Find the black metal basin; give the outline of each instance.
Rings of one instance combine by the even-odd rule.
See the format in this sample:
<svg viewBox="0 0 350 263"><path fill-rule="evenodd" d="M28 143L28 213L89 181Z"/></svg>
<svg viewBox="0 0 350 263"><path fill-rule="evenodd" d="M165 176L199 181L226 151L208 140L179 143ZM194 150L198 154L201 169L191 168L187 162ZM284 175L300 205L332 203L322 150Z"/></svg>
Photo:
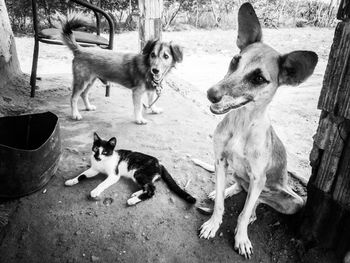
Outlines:
<svg viewBox="0 0 350 263"><path fill-rule="evenodd" d="M0 118L0 197L9 198L15 198L30 194L40 189L49 182L49 181L56 172L61 153L61 145L59 124L57 116L49 111L43 113L6 117Z"/></svg>

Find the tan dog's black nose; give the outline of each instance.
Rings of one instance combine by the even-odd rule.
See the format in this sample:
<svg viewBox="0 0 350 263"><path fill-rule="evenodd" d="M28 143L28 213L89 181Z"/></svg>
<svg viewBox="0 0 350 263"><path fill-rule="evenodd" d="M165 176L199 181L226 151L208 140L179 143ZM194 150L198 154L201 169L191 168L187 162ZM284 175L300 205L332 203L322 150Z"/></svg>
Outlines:
<svg viewBox="0 0 350 263"><path fill-rule="evenodd" d="M153 68L152 71L153 74L158 74L159 72L159 70L155 68Z"/></svg>
<svg viewBox="0 0 350 263"><path fill-rule="evenodd" d="M212 88L210 88L207 92L207 97L210 102L215 103L219 102L222 98L222 96L218 89Z"/></svg>

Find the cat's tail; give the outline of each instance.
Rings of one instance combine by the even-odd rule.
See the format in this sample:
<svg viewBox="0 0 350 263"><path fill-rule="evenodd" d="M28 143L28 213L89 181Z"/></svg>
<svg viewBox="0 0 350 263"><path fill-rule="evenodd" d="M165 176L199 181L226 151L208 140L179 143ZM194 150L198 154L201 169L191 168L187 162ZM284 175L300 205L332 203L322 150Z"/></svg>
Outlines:
<svg viewBox="0 0 350 263"><path fill-rule="evenodd" d="M197 200L188 193L181 188L179 186L172 177L163 165L161 165L161 176L162 178L168 186L170 190L171 190L177 194L180 197L189 203L194 204L196 201Z"/></svg>

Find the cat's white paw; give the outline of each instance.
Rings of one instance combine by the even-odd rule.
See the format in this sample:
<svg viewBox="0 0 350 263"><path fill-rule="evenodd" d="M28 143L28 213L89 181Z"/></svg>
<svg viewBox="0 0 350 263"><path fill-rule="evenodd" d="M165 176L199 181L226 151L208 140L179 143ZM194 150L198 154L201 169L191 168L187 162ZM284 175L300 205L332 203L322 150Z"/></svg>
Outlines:
<svg viewBox="0 0 350 263"><path fill-rule="evenodd" d="M136 124L143 125L147 124L149 122L147 120L141 117L139 118L138 118L135 120Z"/></svg>
<svg viewBox="0 0 350 263"><path fill-rule="evenodd" d="M86 106L86 110L89 111L94 111L98 108L94 105L92 105L90 104L87 108Z"/></svg>
<svg viewBox="0 0 350 263"><path fill-rule="evenodd" d="M90 192L90 197L93 199L99 199L99 197L100 193L95 189Z"/></svg>
<svg viewBox="0 0 350 263"><path fill-rule="evenodd" d="M68 180L65 182L65 186L72 186L78 183L78 180L75 178Z"/></svg>
<svg viewBox="0 0 350 263"><path fill-rule="evenodd" d="M81 114L78 112L76 112L72 114L72 119L75 120L81 120L82 118Z"/></svg>
<svg viewBox="0 0 350 263"><path fill-rule="evenodd" d="M137 196L137 197L144 192L142 191L144 190L140 190L136 192L131 195L131 197L133 197Z"/></svg>
<svg viewBox="0 0 350 263"><path fill-rule="evenodd" d="M133 197L127 200L127 204L130 206L135 205L140 202L143 200L141 200L136 196Z"/></svg>

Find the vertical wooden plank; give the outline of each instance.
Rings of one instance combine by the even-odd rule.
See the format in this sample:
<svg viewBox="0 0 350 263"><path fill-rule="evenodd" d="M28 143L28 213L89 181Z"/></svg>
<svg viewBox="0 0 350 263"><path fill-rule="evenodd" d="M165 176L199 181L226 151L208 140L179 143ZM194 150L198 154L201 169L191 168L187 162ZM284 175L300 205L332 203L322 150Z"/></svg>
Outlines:
<svg viewBox="0 0 350 263"><path fill-rule="evenodd" d="M350 250L349 238L350 234L350 121L350 8L350 0L342 0L338 12L338 16L343 22L338 23L334 36L327 67L319 100L318 108L322 110L316 136L314 138L314 146L310 155L310 159L312 167L312 175L307 186L308 192L308 197L300 226L300 233L303 237L305 244L309 245L313 242L324 247L336 249L336 254L341 258Z"/></svg>
<svg viewBox="0 0 350 263"><path fill-rule="evenodd" d="M139 44L141 51L147 41L153 39L160 39L161 41L162 35L162 25L161 20L163 9L163 0L139 0L140 17L139 20Z"/></svg>

